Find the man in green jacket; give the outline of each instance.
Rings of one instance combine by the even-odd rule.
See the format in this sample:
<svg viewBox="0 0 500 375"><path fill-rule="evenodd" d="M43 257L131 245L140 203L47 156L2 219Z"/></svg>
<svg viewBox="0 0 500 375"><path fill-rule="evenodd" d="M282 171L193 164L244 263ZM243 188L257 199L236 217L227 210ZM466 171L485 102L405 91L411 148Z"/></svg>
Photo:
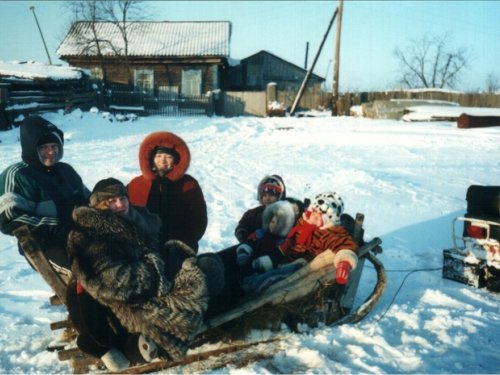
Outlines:
<svg viewBox="0 0 500 375"><path fill-rule="evenodd" d="M33 116L25 119L20 126L20 136L23 160L6 168L0 175L0 229L3 234L12 235L14 230L23 225L27 225L44 252L49 261L57 272L67 279L69 275L70 264L68 258L66 248L67 237L72 225L71 213L74 207L87 204L90 191L86 188L77 172L68 164L60 161L63 156L64 133L53 124L39 116ZM24 252L19 248L20 254Z"/></svg>

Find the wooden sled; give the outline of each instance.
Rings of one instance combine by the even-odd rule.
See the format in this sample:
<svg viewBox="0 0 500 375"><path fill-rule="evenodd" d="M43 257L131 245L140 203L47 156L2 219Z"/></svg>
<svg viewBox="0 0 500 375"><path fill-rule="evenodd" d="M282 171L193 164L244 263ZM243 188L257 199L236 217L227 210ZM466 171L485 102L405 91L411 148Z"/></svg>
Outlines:
<svg viewBox="0 0 500 375"><path fill-rule="evenodd" d="M219 349L187 356L178 362L159 361L128 368L125 373L141 373L152 372L203 360L209 357L247 349L260 343L246 343L235 345L235 340L244 338L244 334L250 329L279 328L283 322L296 331L299 322L313 327L319 324L336 325L357 322L367 315L380 298L385 288L386 280L384 266L374 255L381 252L381 241L378 237L364 244L363 239L363 215L358 213L355 220L347 214L344 218L348 219L348 228L354 238L360 245L358 266L350 273L347 285L341 287L335 283L335 268L333 264L334 254L329 250L322 253L312 261L284 279L275 283L258 296L249 296L243 299L236 308L208 320L202 327L198 333L192 347L196 348L208 342L225 342L231 344L224 349ZM52 330L64 330L59 344L46 349L57 352L59 361L69 361L74 373L103 372L107 371L101 361L82 352L76 346L75 341L77 334L70 319L50 324ZM24 226L16 230L15 234L27 258L56 294L50 299L51 304L65 304L66 285L47 260L38 244L34 239L28 227ZM353 311L354 300L357 293L365 261L372 263L377 274L377 282L371 293L359 307ZM263 355L259 354L249 358L256 360L261 359ZM273 355L271 349L267 355Z"/></svg>

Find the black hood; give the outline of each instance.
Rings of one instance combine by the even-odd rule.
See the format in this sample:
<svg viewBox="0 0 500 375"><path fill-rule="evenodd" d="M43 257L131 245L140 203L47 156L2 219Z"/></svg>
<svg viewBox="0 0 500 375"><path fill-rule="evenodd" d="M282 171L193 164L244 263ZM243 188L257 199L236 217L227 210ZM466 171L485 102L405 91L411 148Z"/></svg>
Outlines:
<svg viewBox="0 0 500 375"><path fill-rule="evenodd" d="M58 162L62 159L63 155L64 133L53 124L39 116L32 116L23 120L20 126L20 136L22 152L22 160L33 167L42 168L43 166L40 160L37 148L39 140L43 137L53 135L57 142L59 147Z"/></svg>

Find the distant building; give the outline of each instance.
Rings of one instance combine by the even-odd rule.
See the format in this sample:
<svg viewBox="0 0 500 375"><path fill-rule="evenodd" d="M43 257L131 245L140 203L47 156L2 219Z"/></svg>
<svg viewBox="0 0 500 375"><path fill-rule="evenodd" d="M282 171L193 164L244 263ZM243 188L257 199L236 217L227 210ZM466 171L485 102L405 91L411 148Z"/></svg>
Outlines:
<svg viewBox="0 0 500 375"><path fill-rule="evenodd" d="M269 52L263 50L241 60L239 64L232 66L229 71L228 85L229 89L245 91L260 91L266 89L267 84L275 82L280 90L297 92L300 87L307 72L306 70L275 55ZM325 79L315 74L311 74L307 88L319 91Z"/></svg>
<svg viewBox="0 0 500 375"><path fill-rule="evenodd" d="M224 87L230 49L231 23L227 21L216 21L212 22L126 22L128 45L124 44L122 35L116 24L109 22L75 22L57 50L58 57L73 66L89 69L94 78L103 80L107 83L133 86L158 96L198 96L210 91Z"/></svg>

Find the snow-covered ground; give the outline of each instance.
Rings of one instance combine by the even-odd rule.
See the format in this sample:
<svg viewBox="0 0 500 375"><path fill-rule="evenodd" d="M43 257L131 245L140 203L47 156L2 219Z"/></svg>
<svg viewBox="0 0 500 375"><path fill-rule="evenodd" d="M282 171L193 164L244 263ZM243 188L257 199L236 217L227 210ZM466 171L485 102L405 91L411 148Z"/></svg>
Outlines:
<svg viewBox="0 0 500 375"><path fill-rule="evenodd" d="M256 185L262 176L273 173L283 176L290 196L304 198L332 189L342 195L349 213L364 212L366 238L381 237L384 251L379 257L386 267L388 279L385 294L369 315L357 324L313 329L301 334L286 333L274 358L252 362L242 369L235 369L232 365L217 369L216 373L498 373L500 369L499 335L500 331L500 295L441 278L442 250L452 246L451 223L454 217L464 214L466 206L465 195L470 184L500 185L500 128L458 129L455 122L409 123L401 121L327 116L295 118L181 118L147 117L135 121L111 122L100 113L82 112L78 110L68 115L57 113L43 115L64 130L66 141L64 161L72 163L90 189L101 178L113 176L126 183L139 172L137 154L140 141L152 131L163 130L175 132L187 141L192 153L192 162L189 173L196 177L203 188L209 211L209 225L200 245L200 252L214 252L234 244L233 229L245 210L256 205ZM48 305L49 288L18 253L15 238L1 234L0 242L0 373L67 373L72 369L66 364L58 361L56 353L45 352L45 347L58 338L60 332L49 331L49 322L65 318L64 308ZM0 133L0 170L20 159L19 129ZM356 303L361 303L373 287L374 271L367 264ZM195 366L188 370L178 368L169 372L204 372Z"/></svg>

